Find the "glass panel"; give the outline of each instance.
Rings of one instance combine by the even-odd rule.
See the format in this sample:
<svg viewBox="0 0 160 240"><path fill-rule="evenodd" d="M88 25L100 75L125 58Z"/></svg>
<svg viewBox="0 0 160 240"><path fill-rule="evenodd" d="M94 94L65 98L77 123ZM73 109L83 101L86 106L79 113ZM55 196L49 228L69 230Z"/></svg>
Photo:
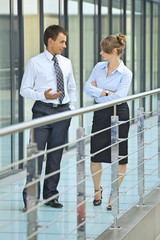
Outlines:
<svg viewBox="0 0 160 240"><path fill-rule="evenodd" d="M12 88L11 92L12 96L12 124L15 124L19 122L19 87L18 70L19 50L19 29L17 7L17 0L14 0L13 3L13 17L12 34L12 38L11 36L12 42L12 52L13 58L12 65ZM12 134L12 161L18 161L19 159L19 135L17 132L16 134ZM15 167L18 168L18 167L19 166Z"/></svg>
<svg viewBox="0 0 160 240"><path fill-rule="evenodd" d="M152 89L154 89L158 88L158 39L159 41L158 36L158 6L157 4L153 4L153 37L152 54L152 60L153 58L152 67ZM153 95L152 100L152 108L154 111L157 107L157 95Z"/></svg>
<svg viewBox="0 0 160 240"><path fill-rule="evenodd" d="M126 64L129 69L132 70L132 30L131 32L132 28L132 22L131 7L132 7L131 4L131 0L129 0L127 1L126 12L126 34L127 38L126 45ZM131 87L130 90L131 92Z"/></svg>
<svg viewBox="0 0 160 240"><path fill-rule="evenodd" d="M68 15L69 25L69 35L68 37L67 46L69 50L69 59L71 60L74 73L75 81L76 81L77 91L78 94L80 93L80 35L79 16L79 1L77 0L69 0L68 3L68 11L69 17ZM80 96L78 95L77 98L77 106L79 109L80 105ZM75 45L76 42L76 47L74 47Z"/></svg>
<svg viewBox="0 0 160 240"><path fill-rule="evenodd" d="M142 38L141 39L142 33L142 28L141 30L142 20L142 1L136 0L135 3L135 31L134 42L135 46L134 57L134 90L133 94L141 92L141 68L142 70L141 60ZM136 100L134 102L134 110L135 116L136 118L137 113L137 109L139 106L139 102L140 101Z"/></svg>
<svg viewBox="0 0 160 240"><path fill-rule="evenodd" d="M145 51L146 57L146 64L145 71L146 69L145 78L146 76L145 83L145 87L146 87L145 91L147 91L151 90L151 68L150 70L151 62L151 57L150 53L151 53L150 49L151 39L151 29L150 25L151 21L151 13L150 8L151 10L151 6L150 2L147 2L146 5L146 36L145 41L146 47ZM145 98L145 111L149 112L150 110L150 102L151 98L150 96Z"/></svg>
<svg viewBox="0 0 160 240"><path fill-rule="evenodd" d="M39 37L40 33L39 18L38 5L37 0L23 0L24 26L24 64L26 67L26 64L30 58L38 54L39 53L40 45L40 41Z"/></svg>
<svg viewBox="0 0 160 240"><path fill-rule="evenodd" d="M118 0L113 0L112 3L112 34L116 34L120 32L121 30L121 25L120 27L121 21L121 16L122 12L121 7L121 0L117 1Z"/></svg>
<svg viewBox="0 0 160 240"><path fill-rule="evenodd" d="M46 0L43 2L44 8L44 29L45 29L50 25L56 24L57 25L59 24L59 20L58 16L59 12L59 0L54 0L54 4L53 5L53 0Z"/></svg>
<svg viewBox="0 0 160 240"><path fill-rule="evenodd" d="M1 79L0 90L1 91L0 98L1 103L0 106L0 117L1 115L0 122L0 126L1 128L7 126L11 124L11 96L10 87L11 89L10 80L10 53L10 15L9 8L10 10L9 1L0 0L0 5L4 7L0 9L0 30L1 34L0 43L0 81Z"/></svg>
<svg viewBox="0 0 160 240"><path fill-rule="evenodd" d="M79 15L79 1L77 0L69 0L68 3L68 10L69 34L67 44L67 46L69 50L69 59L71 60L77 89L77 108L81 107L80 106L80 34ZM76 139L76 135L75 128L77 128L79 126L79 122L78 117L74 117L73 119L72 117L71 125L69 129L69 140L70 142ZM75 45L76 42L76 47L74 47Z"/></svg>
<svg viewBox="0 0 160 240"><path fill-rule="evenodd" d="M135 64L135 70L134 74L135 78L134 91L134 93L139 93L141 90L141 68L142 70L141 61L141 53L142 45L141 47L142 38L141 40L142 32L141 26L142 24L142 1L136 0L135 3L135 34L134 38L135 42L135 61L134 66Z"/></svg>
<svg viewBox="0 0 160 240"><path fill-rule="evenodd" d="M18 67L19 49L19 31L18 27L19 27L18 23L17 6L17 1L14 1L14 14L13 18L12 41L12 46L13 62L14 66L12 66L13 68L13 73L12 78L13 76L12 83L12 91L13 89L12 96L12 123L18 123L19 120L18 115L18 111L19 103L18 105L19 97L19 86L18 71Z"/></svg>
<svg viewBox="0 0 160 240"><path fill-rule="evenodd" d="M83 35L83 76L84 84L88 79L90 74L94 66L94 15L95 11L94 4L94 0L93 1L89 3L85 1L83 3L83 24L84 28ZM93 100L88 96L84 93L84 106L92 105L93 104Z"/></svg>
<svg viewBox="0 0 160 240"><path fill-rule="evenodd" d="M84 28L83 35L83 78L84 84L88 79L94 66L94 40L95 42L94 32L95 28L94 23L94 19L95 9L94 0L87 2L89 1L83 1L83 24ZM86 134L90 132L90 128L92 120L92 114L88 114L84 116L84 123L86 131ZM84 100L83 104L84 106L93 105L94 103L93 99L92 99L84 93L83 102Z"/></svg>
<svg viewBox="0 0 160 240"><path fill-rule="evenodd" d="M11 125L11 82L10 78L11 76L10 59L11 55L10 46L10 10L9 1L4 0L0 0L0 36L1 34L0 41L0 127L2 128ZM11 163L11 137L12 136L9 135L2 137L0 139L0 167L2 167Z"/></svg>
<svg viewBox="0 0 160 240"><path fill-rule="evenodd" d="M38 2L40 1L34 0L23 0L24 28L24 68L25 68L27 63L30 58L40 53L40 30L39 19ZM31 120L32 116L31 109L33 105L33 100L25 98L24 99L24 120L27 121ZM29 130L27 131L25 131L24 138L24 145L25 147L27 143L28 145L28 140ZM26 151L26 148L23 150Z"/></svg>
<svg viewBox="0 0 160 240"><path fill-rule="evenodd" d="M126 3L126 34L127 38L126 45L126 65L132 72L132 17L131 13L132 7L132 2L133 1L129 0ZM133 117L132 114L132 101L128 102L130 110L130 114L131 118ZM133 94L132 90L133 82L133 78L132 81L129 91L129 95L132 95Z"/></svg>
<svg viewBox="0 0 160 240"><path fill-rule="evenodd" d="M18 62L18 29L17 6L17 0L11 3L15 5L10 6L10 1L6 1L0 0L0 7L1 5L0 14L0 31L1 35L0 42L0 82L1 80L0 89L0 126L1 128L18 122ZM8 135L0 138L0 167L7 165L16 160L18 160L18 139L17 134L13 134L12 136ZM10 39L12 44L10 49ZM12 13L10 15L10 8Z"/></svg>
<svg viewBox="0 0 160 240"><path fill-rule="evenodd" d="M102 31L102 39L103 39L109 35L109 24L108 9L108 0L102 0L101 12L102 18L101 20L102 24L101 23Z"/></svg>

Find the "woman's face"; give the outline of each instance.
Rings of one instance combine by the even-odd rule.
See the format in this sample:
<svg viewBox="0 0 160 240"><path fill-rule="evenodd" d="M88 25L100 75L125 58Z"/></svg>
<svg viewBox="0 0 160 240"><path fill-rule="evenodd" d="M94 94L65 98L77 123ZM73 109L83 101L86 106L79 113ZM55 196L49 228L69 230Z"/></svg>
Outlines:
<svg viewBox="0 0 160 240"><path fill-rule="evenodd" d="M106 61L111 59L112 58L114 54L113 53L109 54L105 52L102 50L101 50L100 54L105 61L106 59Z"/></svg>

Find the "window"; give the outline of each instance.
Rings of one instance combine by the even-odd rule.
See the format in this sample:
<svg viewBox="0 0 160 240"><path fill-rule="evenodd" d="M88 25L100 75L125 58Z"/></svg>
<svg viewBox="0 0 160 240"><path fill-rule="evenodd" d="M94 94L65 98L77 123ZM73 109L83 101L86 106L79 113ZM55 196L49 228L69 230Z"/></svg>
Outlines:
<svg viewBox="0 0 160 240"><path fill-rule="evenodd" d="M145 91L147 91L151 90L151 4L152 3L148 2L146 4L146 32L145 45L146 43L145 54L146 57L145 62L146 65L145 70L146 70L145 77L146 77L145 82ZM149 96L145 98L145 111L149 111L148 112L151 110L150 107L151 97Z"/></svg>
<svg viewBox="0 0 160 240"><path fill-rule="evenodd" d="M158 88L158 53L158 35L158 13L159 15L157 4L154 4L153 2L153 30L152 51L152 89L154 89ZM152 108L154 111L157 107L157 95L153 95L152 100Z"/></svg>

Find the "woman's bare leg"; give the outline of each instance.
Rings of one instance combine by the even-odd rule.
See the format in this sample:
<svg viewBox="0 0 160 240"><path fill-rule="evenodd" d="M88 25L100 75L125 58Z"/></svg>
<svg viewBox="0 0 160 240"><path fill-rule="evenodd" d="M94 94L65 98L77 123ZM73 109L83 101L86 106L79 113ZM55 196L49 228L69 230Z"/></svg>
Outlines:
<svg viewBox="0 0 160 240"><path fill-rule="evenodd" d="M124 165L120 164L119 163L118 172L118 178L119 176L118 182L119 188L124 178L124 176L126 172L127 164L122 164ZM109 201L109 205L111 205L111 200L112 196L110 193Z"/></svg>
<svg viewBox="0 0 160 240"><path fill-rule="evenodd" d="M100 185L102 173L102 165L101 163L93 162L91 160L91 166L90 164L91 170L91 172L93 176L92 177L94 185L94 191L96 194L95 193L95 198L93 199L97 200L100 200L101 198L101 192L96 193L95 190L98 191L96 190L100 190Z"/></svg>

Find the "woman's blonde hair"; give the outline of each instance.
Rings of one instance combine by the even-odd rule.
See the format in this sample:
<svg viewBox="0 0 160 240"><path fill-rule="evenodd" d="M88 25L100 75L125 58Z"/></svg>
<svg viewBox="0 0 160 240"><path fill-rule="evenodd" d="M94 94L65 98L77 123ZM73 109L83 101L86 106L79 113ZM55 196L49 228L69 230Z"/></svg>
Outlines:
<svg viewBox="0 0 160 240"><path fill-rule="evenodd" d="M126 37L126 36L121 33L119 33L115 35L110 35L101 41L100 44L101 49L106 53L111 54L114 48L118 49L117 50L117 54L118 56L122 54L125 47Z"/></svg>

